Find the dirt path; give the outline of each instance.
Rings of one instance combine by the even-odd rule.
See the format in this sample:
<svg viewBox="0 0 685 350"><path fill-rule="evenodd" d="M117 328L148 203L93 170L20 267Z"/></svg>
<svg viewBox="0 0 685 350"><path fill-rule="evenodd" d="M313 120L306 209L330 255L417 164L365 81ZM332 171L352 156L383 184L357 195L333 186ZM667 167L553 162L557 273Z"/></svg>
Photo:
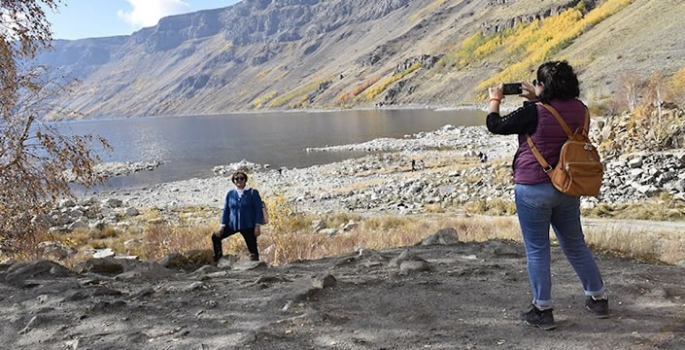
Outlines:
<svg viewBox="0 0 685 350"><path fill-rule="evenodd" d="M5 268L0 274L0 339L1 349L261 349L265 350L310 349L659 349L685 349L685 268L644 264L606 256L597 257L607 285L613 317L599 321L584 310L582 289L571 268L557 248L553 249L553 290L558 330L546 332L523 324L517 320L518 312L527 308L531 299L522 245L515 243L487 242L406 248L410 256L397 260L405 249L350 254L346 256L294 263L280 268L262 267L245 271L220 269L207 266L196 272L140 273L129 279L103 274L89 274L57 277L45 273L17 281Z"/></svg>

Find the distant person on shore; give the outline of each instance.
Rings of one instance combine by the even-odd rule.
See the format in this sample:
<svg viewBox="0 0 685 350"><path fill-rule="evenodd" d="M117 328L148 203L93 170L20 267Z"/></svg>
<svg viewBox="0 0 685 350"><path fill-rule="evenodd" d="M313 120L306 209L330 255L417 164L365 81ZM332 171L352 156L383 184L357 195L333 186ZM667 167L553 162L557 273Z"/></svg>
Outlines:
<svg viewBox="0 0 685 350"><path fill-rule="evenodd" d="M479 152L479 158L482 163L487 162L488 158L487 154L482 152Z"/></svg>
<svg viewBox="0 0 685 350"><path fill-rule="evenodd" d="M550 244L549 235L550 223L554 230L560 246L579 278L585 293L585 307L598 318L609 317L609 308L603 280L595 260L585 241L580 219L580 198L562 193L553 186L550 179L536 159L527 141L526 135L530 135L534 145L551 165L557 163L562 145L567 139L566 134L551 112L537 102L553 105L573 131L584 126L587 107L579 99L579 83L573 68L565 61L545 62L538 67L536 80L532 83L522 82L522 97L529 99L521 107L502 118L500 114L500 103L503 98L503 84L489 88L489 113L486 121L488 130L495 134L518 134L519 146L513 161L515 202L526 251L527 266L533 297L531 310L520 314L520 318L528 324L547 330L556 328L552 312Z"/></svg>
<svg viewBox="0 0 685 350"><path fill-rule="evenodd" d="M425 168L425 164L423 160L420 160L418 164L419 171L420 170L424 170Z"/></svg>
<svg viewBox="0 0 685 350"><path fill-rule="evenodd" d="M246 184L248 177L243 171L236 171L232 177L232 181L235 185L235 188L230 190L226 193L220 229L212 234L212 239L215 263L219 261L223 255L222 246L222 240L240 231L246 243L252 261L259 261L259 253L257 243L257 237L261 234L260 226L263 222L262 201L258 191L247 186Z"/></svg>
<svg viewBox="0 0 685 350"><path fill-rule="evenodd" d="M413 158L411 161L411 169L412 173L414 171L416 171L416 162Z"/></svg>

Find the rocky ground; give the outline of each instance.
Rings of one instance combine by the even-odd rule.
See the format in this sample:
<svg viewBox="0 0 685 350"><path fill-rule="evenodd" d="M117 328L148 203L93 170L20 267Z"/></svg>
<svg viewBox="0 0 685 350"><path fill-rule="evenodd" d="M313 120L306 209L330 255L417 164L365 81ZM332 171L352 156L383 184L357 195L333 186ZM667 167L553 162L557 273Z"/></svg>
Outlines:
<svg viewBox="0 0 685 350"><path fill-rule="evenodd" d="M74 272L47 262L2 267L0 289L0 349L262 349L266 350L307 349L680 349L685 348L685 268L647 264L606 256L597 257L609 291L612 318L599 320L584 310L583 295L579 282L558 248L553 248L553 265L556 330L547 332L523 324L517 319L519 311L526 309L531 297L525 267L525 255L521 244L508 242L454 243L458 233L447 230L434 243L384 251L362 251L315 261L301 261L277 268L244 262L222 267L207 266L185 270L164 268L156 264L137 262L90 265Z"/></svg>
<svg viewBox="0 0 685 350"><path fill-rule="evenodd" d="M576 276L558 248L553 248L553 278L557 331L545 332L522 324L517 318L518 312L526 309L531 299L522 245L511 242L462 243L455 229L444 229L430 237L420 245L383 251L359 251L315 261L301 261L278 267L239 261L229 255L217 266L208 265L208 251L195 252L196 257L182 259L176 254L154 263L110 258L92 259L70 270L50 261L0 266L0 349L16 349L472 349L685 349L685 269L681 266L668 266L642 263L604 255L597 256L609 293L613 317L598 321L583 309L583 293ZM378 140L365 144L342 147L362 147L377 153L361 159L303 169L255 172L251 181L268 197L280 193L304 211L321 214L346 210L369 214L386 213L419 215L437 201L456 204L467 199L509 194L510 186L492 184L489 179L507 175L509 165L505 158L513 152L513 137L497 137L481 142L484 130L476 128L449 128L401 140ZM104 193L77 201L75 212L93 216L92 220L122 220L117 211L135 217L135 208L157 207L171 217L175 208L188 205L220 207L225 191L231 186L227 176L207 178ZM649 155L620 160L628 170L623 176L636 178L637 185L609 185L617 192L632 188L633 192L621 198L650 194L638 191L644 176L652 176L656 187L671 184L675 195L678 191L680 158L676 153L671 164L675 174L655 170ZM411 172L411 159L424 159L427 169ZM97 204L108 212L100 219L89 210ZM491 156L487 163L479 163L476 152L486 152ZM681 223L669 226L669 230L683 230Z"/></svg>

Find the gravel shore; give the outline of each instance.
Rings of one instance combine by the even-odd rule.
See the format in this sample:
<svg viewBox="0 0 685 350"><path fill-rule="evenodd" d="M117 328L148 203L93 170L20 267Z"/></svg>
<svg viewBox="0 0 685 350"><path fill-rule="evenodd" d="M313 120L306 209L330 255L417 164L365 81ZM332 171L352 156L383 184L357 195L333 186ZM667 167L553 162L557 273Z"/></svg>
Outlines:
<svg viewBox="0 0 685 350"><path fill-rule="evenodd" d="M299 169L265 170L250 172L251 167L257 169L262 166L246 162L223 166L222 169L231 169L247 167L250 178L248 185L257 188L266 196L281 194L307 209L326 212L339 207L339 204L331 202L322 203L321 199L326 199L323 193L348 188L359 188L374 182L390 179L414 179L426 174L439 171L438 166L444 170L446 161L462 158L477 160L478 151L487 153L491 162L512 155L515 150L515 137L490 135L484 127L456 127L447 125L437 131L408 135L401 139L384 138L357 144L342 145L308 150L312 152L360 151L370 152L368 156L334 163ZM159 208L187 206L221 207L226 191L233 187L228 174L223 174L208 178L195 178L186 180L157 184L147 188L125 189L100 193L97 197L108 197L120 199L129 205L137 207L155 207ZM425 170L411 172L411 159L424 161L427 166Z"/></svg>

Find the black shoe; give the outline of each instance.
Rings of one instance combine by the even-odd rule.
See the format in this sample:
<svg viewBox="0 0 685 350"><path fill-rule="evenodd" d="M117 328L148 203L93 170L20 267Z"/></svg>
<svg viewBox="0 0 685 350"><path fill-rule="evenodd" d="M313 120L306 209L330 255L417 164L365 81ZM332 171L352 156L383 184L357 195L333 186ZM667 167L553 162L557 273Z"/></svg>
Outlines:
<svg viewBox="0 0 685 350"><path fill-rule="evenodd" d="M520 319L529 325L538 327L544 330L554 330L557 326L554 321L552 310L553 309L549 309L542 311L533 305L531 305L531 310L527 312L519 314Z"/></svg>
<svg viewBox="0 0 685 350"><path fill-rule="evenodd" d="M586 309L594 314L596 318L602 319L610 317L609 312L608 299L605 298L601 299L595 299L591 296L587 296L585 302Z"/></svg>

